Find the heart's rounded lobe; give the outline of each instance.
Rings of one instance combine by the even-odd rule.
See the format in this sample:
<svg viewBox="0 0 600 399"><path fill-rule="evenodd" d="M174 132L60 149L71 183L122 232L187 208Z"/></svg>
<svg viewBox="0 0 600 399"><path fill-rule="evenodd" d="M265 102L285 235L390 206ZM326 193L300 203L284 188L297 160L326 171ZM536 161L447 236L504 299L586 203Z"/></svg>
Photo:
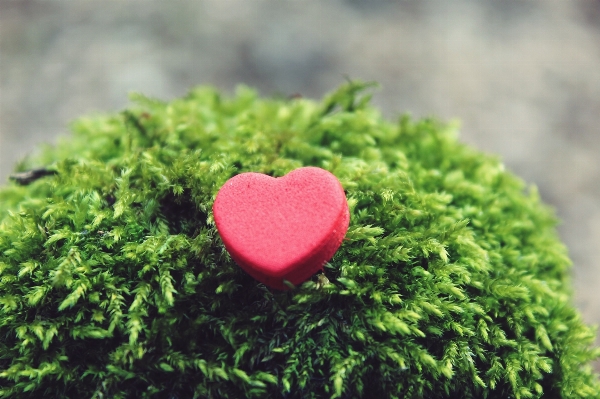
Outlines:
<svg viewBox="0 0 600 399"><path fill-rule="evenodd" d="M343 188L337 178L328 171L315 167L304 167L295 170L280 178L275 178L259 173L245 173L235 176L226 182L218 193L213 206L214 219L220 235L226 248L235 262L257 280L272 288L286 290L285 280L297 285L305 281L318 271L335 253L341 244L349 225L349 209Z"/></svg>

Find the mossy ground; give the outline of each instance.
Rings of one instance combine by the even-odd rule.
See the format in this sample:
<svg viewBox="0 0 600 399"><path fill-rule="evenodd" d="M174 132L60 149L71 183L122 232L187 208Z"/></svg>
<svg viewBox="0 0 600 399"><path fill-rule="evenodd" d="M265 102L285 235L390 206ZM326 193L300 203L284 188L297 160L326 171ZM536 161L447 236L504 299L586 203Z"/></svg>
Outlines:
<svg viewBox="0 0 600 399"><path fill-rule="evenodd" d="M241 397L506 398L600 398L600 384L587 364L600 353L589 348L595 337L570 303L568 255L556 235L554 213L541 203L536 190L504 170L501 162L457 142L455 128L431 119L416 121L404 116L394 123L382 119L363 94L365 84L348 83L318 103L303 99L259 99L254 91L243 87L230 99L209 88L194 89L187 97L166 103L134 95L132 108L115 115L79 119L73 126L74 136L25 163L21 167L44 166L56 172L23 187L13 183L0 191L0 397L133 398ZM346 189L352 221L344 244L325 268L328 285L316 277L291 291L274 293L245 274L228 256L214 227L211 210L217 190L236 173L252 171L278 176L308 164L334 172Z"/></svg>

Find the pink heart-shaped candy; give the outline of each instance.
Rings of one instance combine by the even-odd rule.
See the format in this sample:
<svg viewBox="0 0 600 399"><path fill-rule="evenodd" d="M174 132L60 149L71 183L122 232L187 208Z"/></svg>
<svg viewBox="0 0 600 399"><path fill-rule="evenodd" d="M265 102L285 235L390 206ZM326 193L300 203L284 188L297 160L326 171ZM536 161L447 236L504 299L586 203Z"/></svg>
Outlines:
<svg viewBox="0 0 600 399"><path fill-rule="evenodd" d="M296 285L305 281L318 271L334 254L341 244L349 225L349 209L343 188L337 178L328 171L315 167L304 167L295 170L280 178L275 178L259 173L245 173L237 175L227 181L219 191L213 206L214 219L220 235L226 248L235 262L255 279L272 288L283 290L287 289L284 279Z"/></svg>

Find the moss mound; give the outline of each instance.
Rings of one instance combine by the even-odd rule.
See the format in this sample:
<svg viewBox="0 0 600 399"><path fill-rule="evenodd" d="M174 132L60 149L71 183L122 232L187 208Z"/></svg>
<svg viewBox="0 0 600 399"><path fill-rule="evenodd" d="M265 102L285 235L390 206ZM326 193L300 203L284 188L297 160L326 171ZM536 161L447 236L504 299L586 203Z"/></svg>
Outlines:
<svg viewBox="0 0 600 399"><path fill-rule="evenodd" d="M594 337L569 301L569 259L555 232L556 219L534 190L503 169L499 160L457 143L453 128L433 120L412 121L406 116L394 124L384 120L370 105L362 83L348 83L318 103L302 99L259 99L254 91L242 87L234 98L225 98L210 88L194 89L187 97L166 103L134 95L134 106L120 114L77 120L70 140L46 150L22 169L43 165L54 174L20 185L12 183L0 192L0 397L55 398L356 398L600 398L600 385L587 364L599 354L590 348ZM240 172L253 171L278 176L308 164L334 172L346 189L352 220L345 242L321 275L288 292L272 292L248 276L229 258L214 227L211 210L216 193L226 180Z"/></svg>

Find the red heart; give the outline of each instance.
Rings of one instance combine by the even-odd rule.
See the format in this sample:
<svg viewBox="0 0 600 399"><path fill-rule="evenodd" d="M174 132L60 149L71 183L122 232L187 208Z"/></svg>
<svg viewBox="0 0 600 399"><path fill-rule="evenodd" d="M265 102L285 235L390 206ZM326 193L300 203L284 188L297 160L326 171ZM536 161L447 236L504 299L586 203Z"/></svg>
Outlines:
<svg viewBox="0 0 600 399"><path fill-rule="evenodd" d="M338 249L349 226L349 209L343 188L335 176L328 171L315 167L304 167L295 170L280 178L275 178L259 173L242 173L228 180L219 191L213 206L214 220L224 244L234 261L252 277L270 287L282 290L288 288L282 280L287 280L295 285L302 283L323 267Z"/></svg>

